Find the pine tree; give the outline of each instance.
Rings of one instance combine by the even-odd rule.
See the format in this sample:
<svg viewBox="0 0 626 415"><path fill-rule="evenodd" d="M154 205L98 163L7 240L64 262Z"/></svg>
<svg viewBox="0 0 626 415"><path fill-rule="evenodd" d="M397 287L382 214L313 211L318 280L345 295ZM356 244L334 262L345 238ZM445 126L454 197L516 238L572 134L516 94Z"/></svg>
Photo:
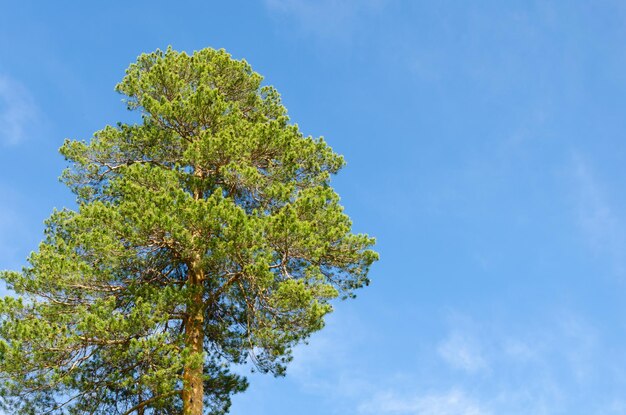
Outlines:
<svg viewBox="0 0 626 415"><path fill-rule="evenodd" d="M262 84L262 78L244 61L235 60L223 50L204 49L190 55L169 49L141 55L115 89L124 95L128 108L142 114L137 123L104 127L88 141L66 140L60 151L70 164L61 178L77 196L77 208L54 211L45 226L45 238L22 272L4 272L0 275L16 295L5 297L0 304L0 392L5 409L17 414L225 414L232 394L246 390L247 379L232 372L234 366L250 362L261 371L283 375L293 347L323 326L332 299L354 297L354 291L368 283L367 270L377 258L370 236L351 233L351 225L329 180L345 163L323 140L305 136L291 122L276 90Z"/></svg>

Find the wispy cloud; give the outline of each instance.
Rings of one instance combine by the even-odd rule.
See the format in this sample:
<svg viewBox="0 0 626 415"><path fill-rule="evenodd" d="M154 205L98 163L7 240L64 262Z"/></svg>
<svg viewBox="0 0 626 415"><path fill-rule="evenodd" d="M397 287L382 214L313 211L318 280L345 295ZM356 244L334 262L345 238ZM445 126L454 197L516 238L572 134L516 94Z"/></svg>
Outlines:
<svg viewBox="0 0 626 415"><path fill-rule="evenodd" d="M15 145L26 139L37 121L38 115L38 110L30 93L22 84L15 80L4 75L0 75L0 145Z"/></svg>
<svg viewBox="0 0 626 415"><path fill-rule="evenodd" d="M561 353L566 360L567 366L570 370L570 373L576 381L583 384L588 383L589 379L593 377L598 368L599 348L599 335L594 327L586 321L570 313L562 313L559 318L559 325L557 329L562 341L570 346L562 348Z"/></svg>
<svg viewBox="0 0 626 415"><path fill-rule="evenodd" d="M594 171L590 162L579 154L574 154L572 165L576 202L576 211L578 223L588 240L591 248L598 254L606 255L611 259L616 272L621 275L626 274L626 230L623 219L616 211L609 197L610 193Z"/></svg>
<svg viewBox="0 0 626 415"><path fill-rule="evenodd" d="M373 398L363 403L359 407L359 412L365 414L385 414L408 415L487 415L493 413L486 408L466 395L463 391L457 390L454 390L440 394L428 394L413 396L400 396L392 392L388 392L375 395Z"/></svg>
<svg viewBox="0 0 626 415"><path fill-rule="evenodd" d="M451 370L448 375L460 396L471 396L475 407L491 413L514 415L530 413L537 414L550 414L583 406L590 412L599 406L599 402L586 402L579 392L586 389L598 387L600 373L604 373L603 383L607 381L606 373L609 366L616 363L607 354L611 347L603 342L600 334L591 321L571 311L554 309L544 319L527 326L511 326L510 322L491 319L478 323L468 317L452 319L450 331L438 345L437 352ZM465 376L459 377L454 373L460 369L466 372ZM452 414L463 413L454 409L447 413ZM609 392L603 399L612 398ZM621 382L616 378L607 382Z"/></svg>
<svg viewBox="0 0 626 415"><path fill-rule="evenodd" d="M266 7L273 13L279 16L287 17L295 21L297 27L307 33L324 38L344 38L350 35L354 29L356 20L362 17L380 11L384 6L387 0L265 0Z"/></svg>
<svg viewBox="0 0 626 415"><path fill-rule="evenodd" d="M23 222L23 218L13 209L6 205L4 206L0 205L0 269L17 269L23 262L23 258L18 258L23 246L21 236L24 232L25 226Z"/></svg>
<svg viewBox="0 0 626 415"><path fill-rule="evenodd" d="M360 372L358 367L349 364L353 352L359 347L359 343L365 340L366 329L358 317L345 311L340 315L331 315L324 330L313 337L308 344L296 347L294 351L294 358L288 370L289 377L295 380L301 387L332 399L341 399L358 397L373 388L371 380L366 373ZM350 327L349 331L345 327Z"/></svg>
<svg viewBox="0 0 626 415"><path fill-rule="evenodd" d="M480 343L470 334L459 331L454 331L448 335L446 339L439 344L438 349L439 354L452 368L463 370L472 373L488 369L488 363L481 349Z"/></svg>
<svg viewBox="0 0 626 415"><path fill-rule="evenodd" d="M439 340L420 345L420 356L416 362L398 367L386 367L384 372L358 361L358 351L370 334L359 322L358 316L343 315L340 321L331 321L327 330L314 337L309 345L296 349L295 358L288 377L300 388L318 397L334 410L328 413L398 415L547 415L558 413L577 413L626 415L626 409L618 392L626 382L621 376L626 363L615 354L609 341L590 319L570 310L551 309L544 319L517 325L503 317L478 319L455 311L441 322L449 328ZM609 388L596 394L597 400L592 402L585 398L584 390L600 390L604 385Z"/></svg>

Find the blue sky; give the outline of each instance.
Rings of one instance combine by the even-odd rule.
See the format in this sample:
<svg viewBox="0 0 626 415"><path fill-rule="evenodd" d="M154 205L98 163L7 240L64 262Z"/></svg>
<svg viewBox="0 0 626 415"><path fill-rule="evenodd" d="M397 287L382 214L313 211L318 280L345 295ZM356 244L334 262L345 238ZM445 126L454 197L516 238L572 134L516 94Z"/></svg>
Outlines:
<svg viewBox="0 0 626 415"><path fill-rule="evenodd" d="M458 415L611 415L626 414L626 65L626 5L619 1L529 1L269 0L220 2L180 1L41 2L0 0L0 268L19 268L42 236L42 222L54 207L73 206L73 196L56 180L65 164L56 151L66 137L83 139L107 124L133 119L112 89L138 54L169 46L190 52L204 47L225 48L237 58L244 58L281 92L291 116L305 133L324 137L349 163L333 182L357 230L376 235L381 259L371 271L372 283L356 300L338 303L325 329L297 350L286 379L252 375L249 391L235 398L231 414Z"/></svg>

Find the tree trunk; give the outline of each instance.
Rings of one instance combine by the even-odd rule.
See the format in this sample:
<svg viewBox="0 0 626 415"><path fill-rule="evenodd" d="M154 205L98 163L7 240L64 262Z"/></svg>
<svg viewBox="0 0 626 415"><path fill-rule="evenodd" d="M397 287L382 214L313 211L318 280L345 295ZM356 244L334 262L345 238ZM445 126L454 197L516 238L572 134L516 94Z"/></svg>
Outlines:
<svg viewBox="0 0 626 415"><path fill-rule="evenodd" d="M203 278L203 272L199 270L197 264L191 267L188 279L189 285L193 293L193 297L187 310L187 314L185 322L185 342L186 348L194 354L202 355L204 335L203 326L202 288ZM183 380L183 391L182 395L183 403L183 415L203 415L203 398L204 394L203 385L203 364L188 364L184 367Z"/></svg>
<svg viewBox="0 0 626 415"><path fill-rule="evenodd" d="M203 298L204 271L201 264L202 258L202 254L197 254L189 266L189 271L187 283L192 293L192 297L187 309L185 324L185 348L195 355L203 355L203 346L204 338L203 321L204 317ZM183 415L203 415L203 399L204 395L203 374L203 368L204 360L199 364L187 363L184 368L183 379L183 391L182 395L183 403ZM203 198L203 192L199 185L193 191L194 200L198 201ZM194 175L200 180L203 176L201 170L195 168Z"/></svg>

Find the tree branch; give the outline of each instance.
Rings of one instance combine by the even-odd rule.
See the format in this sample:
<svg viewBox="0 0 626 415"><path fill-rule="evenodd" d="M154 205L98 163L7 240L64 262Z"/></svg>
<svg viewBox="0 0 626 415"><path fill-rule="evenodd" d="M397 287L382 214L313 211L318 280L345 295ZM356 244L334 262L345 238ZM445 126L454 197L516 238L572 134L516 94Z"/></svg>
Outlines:
<svg viewBox="0 0 626 415"><path fill-rule="evenodd" d="M166 398L173 395L178 394L180 394L184 391L180 390L174 390L176 391L172 391L159 395L153 397L144 401L133 407L123 414L124 415L129 415L138 410L160 399Z"/></svg>

